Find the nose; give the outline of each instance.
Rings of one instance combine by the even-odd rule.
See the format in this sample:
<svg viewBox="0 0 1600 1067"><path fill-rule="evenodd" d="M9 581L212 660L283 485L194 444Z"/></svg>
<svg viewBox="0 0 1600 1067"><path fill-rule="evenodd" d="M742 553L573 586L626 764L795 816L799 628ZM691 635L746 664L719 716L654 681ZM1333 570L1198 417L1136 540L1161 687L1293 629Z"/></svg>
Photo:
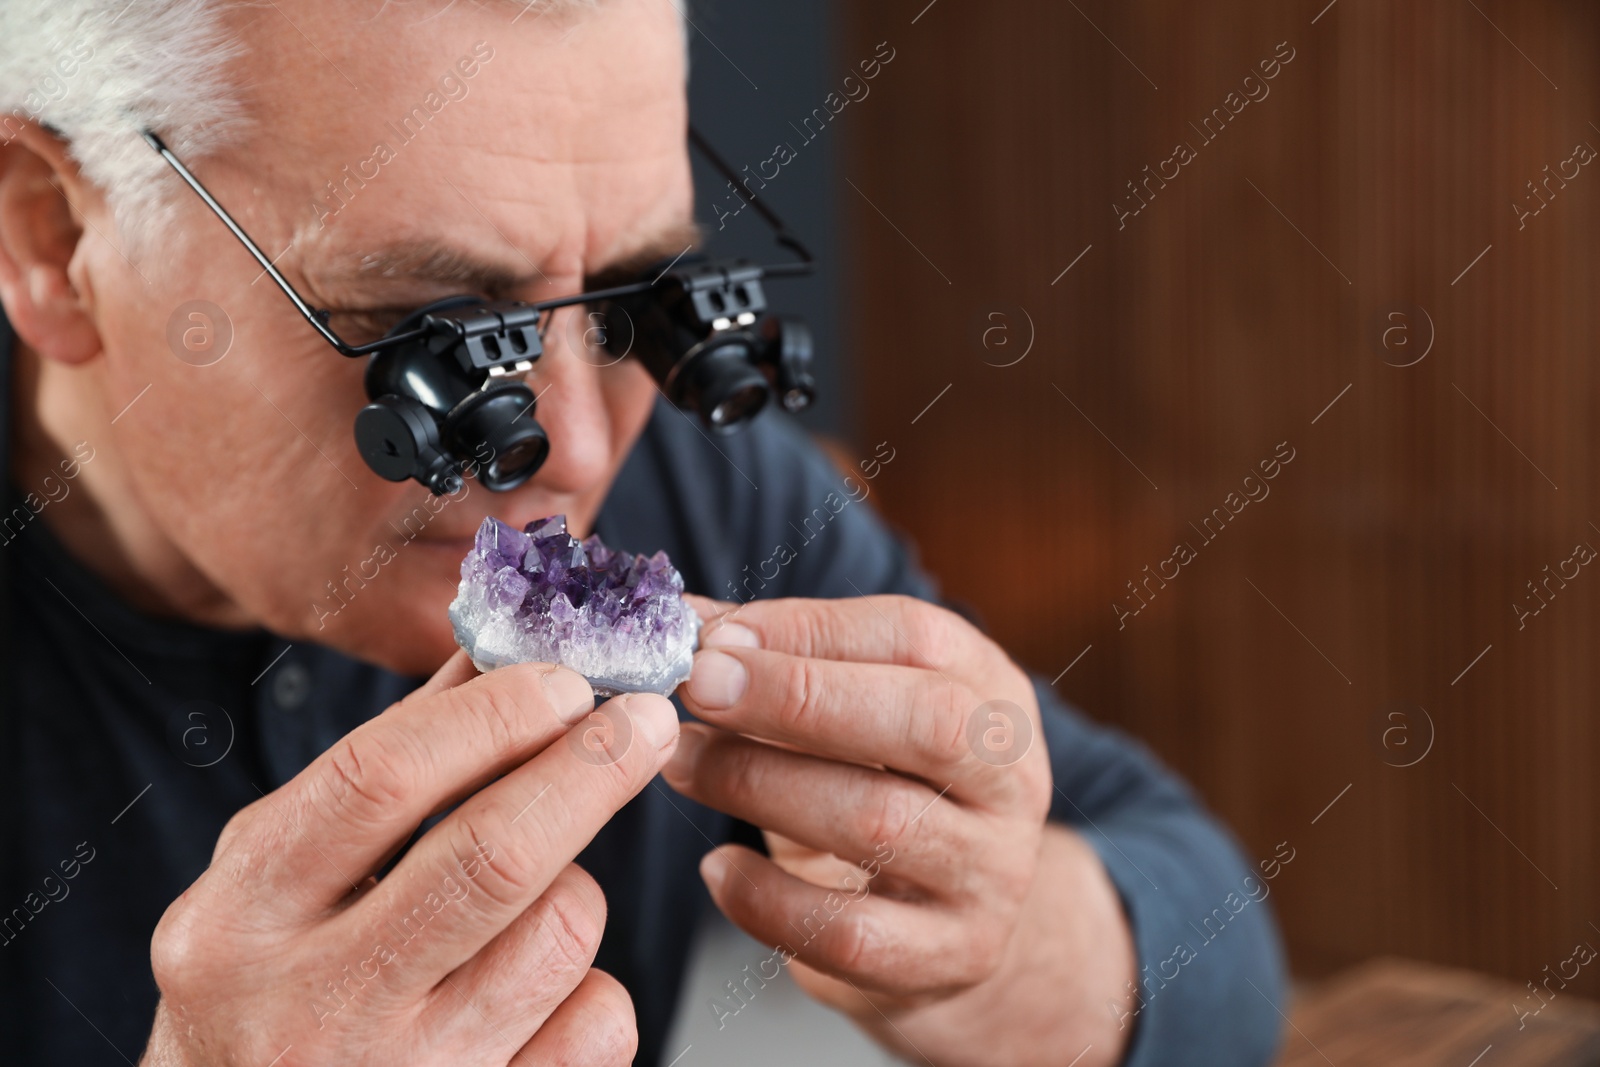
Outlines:
<svg viewBox="0 0 1600 1067"><path fill-rule="evenodd" d="M638 369L599 348L586 308L579 306L556 310L545 333L544 352L526 379L536 398L535 416L549 438L549 455L531 482L549 492L578 493L591 488L606 476L612 466L617 414L612 408L621 377L640 374Z"/></svg>

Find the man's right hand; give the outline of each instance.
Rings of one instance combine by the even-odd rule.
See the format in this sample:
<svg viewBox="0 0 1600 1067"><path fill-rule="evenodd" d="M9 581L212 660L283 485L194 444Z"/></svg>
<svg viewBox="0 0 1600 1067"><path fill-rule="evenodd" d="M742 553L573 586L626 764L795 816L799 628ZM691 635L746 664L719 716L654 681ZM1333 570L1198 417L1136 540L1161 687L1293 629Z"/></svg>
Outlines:
<svg viewBox="0 0 1600 1067"><path fill-rule="evenodd" d="M348 735L290 782L238 813L222 831L210 867L167 911L153 936L153 968L161 994L145 1067L345 1065L614 1065L631 1063L637 1041L631 1001L617 980L591 967L604 925L606 903L596 883L571 861L610 817L653 777L676 745L678 722L671 703L655 694L618 697L595 709L590 685L573 671L541 665L506 667L480 677L460 652L421 689ZM379 882L374 877L430 815L461 805L420 839Z"/></svg>

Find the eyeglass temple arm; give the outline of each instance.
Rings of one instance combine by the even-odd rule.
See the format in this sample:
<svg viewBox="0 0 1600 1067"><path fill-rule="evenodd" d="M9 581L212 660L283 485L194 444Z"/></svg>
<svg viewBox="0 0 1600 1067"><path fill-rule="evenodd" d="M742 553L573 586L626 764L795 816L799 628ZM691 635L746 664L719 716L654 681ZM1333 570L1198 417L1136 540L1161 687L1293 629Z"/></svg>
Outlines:
<svg viewBox="0 0 1600 1067"><path fill-rule="evenodd" d="M254 242L244 230L154 132L146 130L142 136L238 239L312 327L333 347L346 356L361 356L425 334L425 330L410 331L406 337L387 338L367 345L352 346L339 337L325 322L325 312L312 308L275 266L271 260Z"/></svg>
<svg viewBox="0 0 1600 1067"><path fill-rule="evenodd" d="M777 275L807 274L811 271L815 260L807 247L791 232L776 213L749 191L742 178L693 125L688 128L689 140L728 182L738 196L757 211L773 232L778 243L795 253L800 259L800 263L771 265L763 268L767 273Z"/></svg>
<svg viewBox="0 0 1600 1067"><path fill-rule="evenodd" d="M326 323L326 312L312 308L228 212L153 131L145 130L142 136L236 237L313 328L333 347L342 354L353 357L366 355L425 336L428 330L419 328L397 336L383 338L365 345L353 346L341 339ZM730 183L737 195L756 210L772 230L777 241L800 257L799 263L769 265L763 269L766 273L782 276L805 274L811 271L814 261L807 247L789 231L779 216L745 189L738 175L692 125L689 130L690 141ZM634 283L603 290L581 293L530 305L541 311L640 293L654 287L655 281Z"/></svg>

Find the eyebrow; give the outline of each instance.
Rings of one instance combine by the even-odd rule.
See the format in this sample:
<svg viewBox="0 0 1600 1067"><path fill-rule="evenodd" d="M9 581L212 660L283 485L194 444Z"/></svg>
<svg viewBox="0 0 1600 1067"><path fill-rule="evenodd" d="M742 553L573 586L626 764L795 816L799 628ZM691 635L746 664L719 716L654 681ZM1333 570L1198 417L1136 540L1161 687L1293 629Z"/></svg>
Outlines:
<svg viewBox="0 0 1600 1067"><path fill-rule="evenodd" d="M499 297L546 277L531 261L523 257L519 268L515 261L498 257L491 259L436 240L403 241L363 255L353 275L345 275L344 281L397 280L455 288L460 291ZM585 272L583 290L596 290L639 280L647 270L682 256L704 241L704 232L696 222L679 222L666 227L632 249Z"/></svg>

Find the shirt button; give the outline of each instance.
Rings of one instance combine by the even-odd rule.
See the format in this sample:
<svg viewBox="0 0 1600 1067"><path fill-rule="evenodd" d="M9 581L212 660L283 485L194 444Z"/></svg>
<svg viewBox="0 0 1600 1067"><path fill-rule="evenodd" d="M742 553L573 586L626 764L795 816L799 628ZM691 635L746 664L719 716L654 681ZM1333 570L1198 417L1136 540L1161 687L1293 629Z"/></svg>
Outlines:
<svg viewBox="0 0 1600 1067"><path fill-rule="evenodd" d="M310 693L311 679L309 671L303 666L297 663L287 663L275 673L272 683L272 695L275 702L281 709L292 710L299 708L306 700Z"/></svg>

